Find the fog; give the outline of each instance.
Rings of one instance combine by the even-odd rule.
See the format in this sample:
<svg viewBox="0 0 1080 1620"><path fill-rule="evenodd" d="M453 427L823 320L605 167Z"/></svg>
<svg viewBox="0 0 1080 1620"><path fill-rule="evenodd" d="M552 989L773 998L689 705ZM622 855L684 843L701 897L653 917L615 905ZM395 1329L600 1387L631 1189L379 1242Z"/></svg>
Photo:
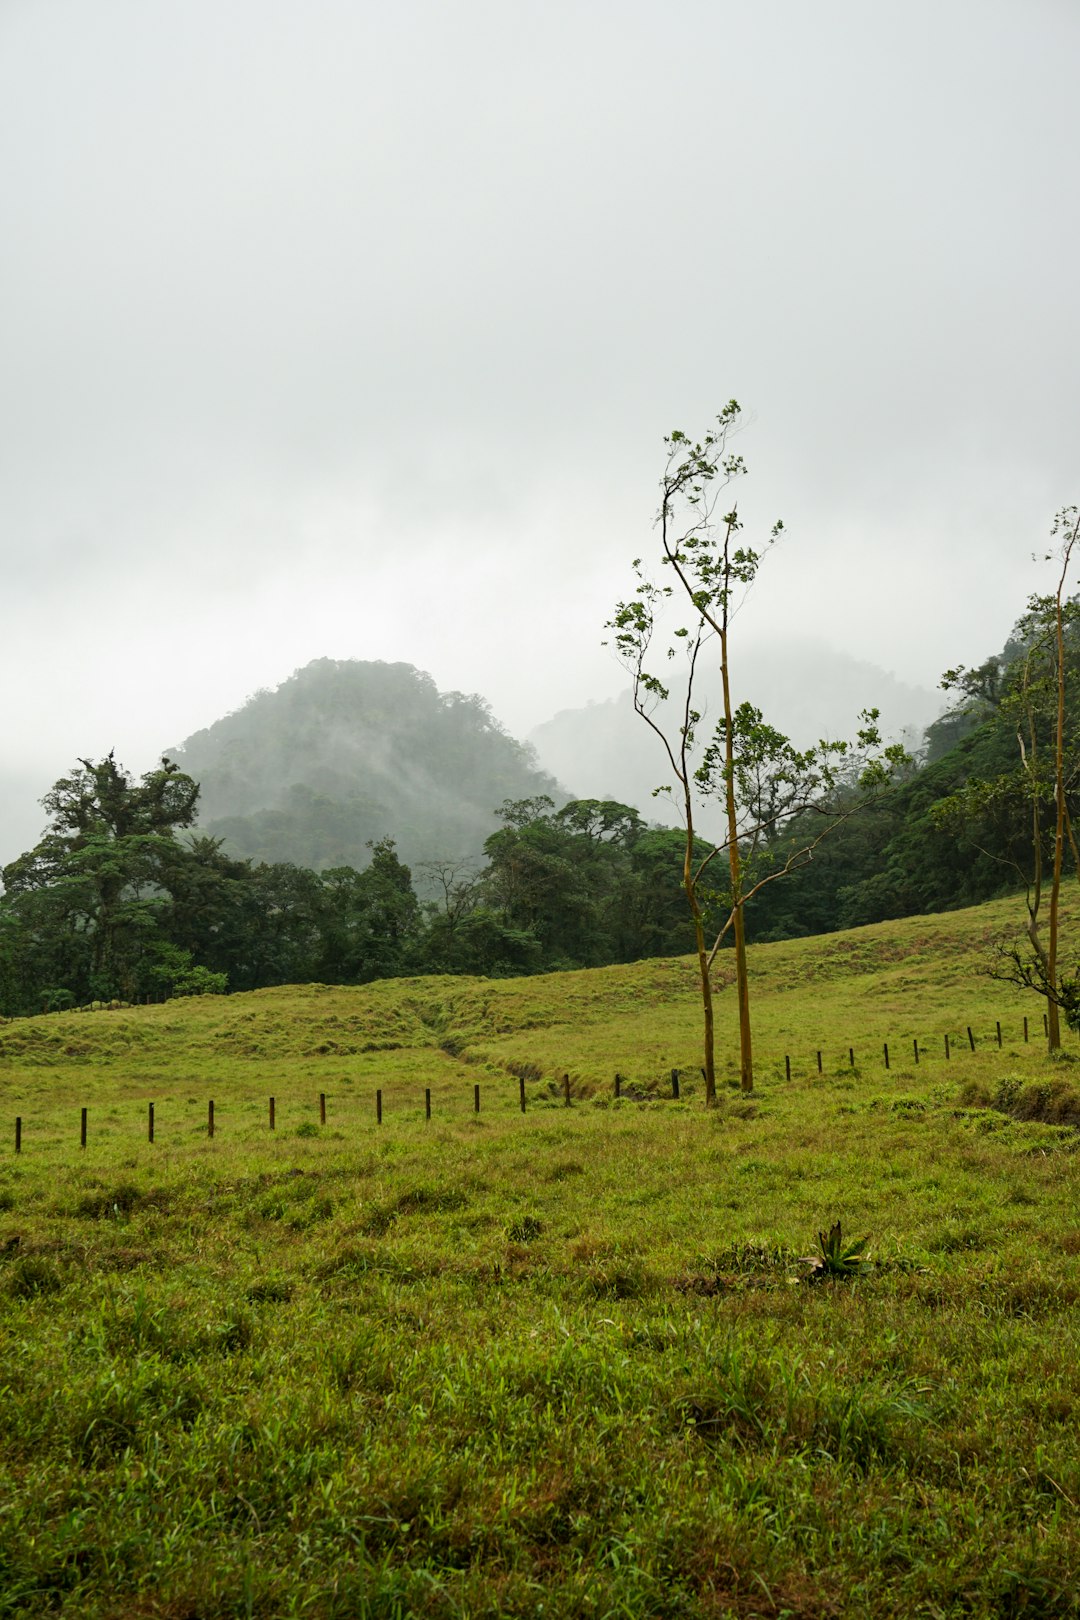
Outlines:
<svg viewBox="0 0 1080 1620"><path fill-rule="evenodd" d="M1058 506L1080 498L1075 390L1078 361L1075 80L1080 14L1070 0L924 0L920 3L580 0L539 4L208 0L7 0L0 8L0 528L5 584L0 859L9 859L41 830L36 797L79 756L115 751L133 769L315 657L407 660L446 688L482 692L515 735L626 686L601 629L649 545L666 431L700 431L731 395L746 407L744 513L750 534L782 515L788 532L739 627L758 657L809 634L926 692L946 666L994 652L1043 574L1033 562Z"/></svg>

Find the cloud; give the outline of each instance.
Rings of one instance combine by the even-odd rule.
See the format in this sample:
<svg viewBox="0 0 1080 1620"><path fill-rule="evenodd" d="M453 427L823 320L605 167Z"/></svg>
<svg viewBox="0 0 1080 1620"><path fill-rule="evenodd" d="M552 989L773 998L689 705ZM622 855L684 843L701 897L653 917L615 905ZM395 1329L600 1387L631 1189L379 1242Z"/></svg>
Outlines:
<svg viewBox="0 0 1080 1620"><path fill-rule="evenodd" d="M1 675L19 701L7 724L11 758L59 773L76 753L121 746L132 766L316 655L400 658L430 669L441 685L480 689L519 732L556 710L619 689L600 628L649 540L664 431L701 428L733 393L751 410L745 513L762 526L782 514L792 534L745 622L759 642L813 629L921 684L998 646L1037 576L1029 562L1057 506L1075 497L1074 380L1079 366L1071 74L1080 28L1074 8L1045 3L830 5L565 0L542 7L235 0L233 5L47 1L0 13L0 204L7 242L0 293L10 318L0 343L0 512L6 605Z"/></svg>

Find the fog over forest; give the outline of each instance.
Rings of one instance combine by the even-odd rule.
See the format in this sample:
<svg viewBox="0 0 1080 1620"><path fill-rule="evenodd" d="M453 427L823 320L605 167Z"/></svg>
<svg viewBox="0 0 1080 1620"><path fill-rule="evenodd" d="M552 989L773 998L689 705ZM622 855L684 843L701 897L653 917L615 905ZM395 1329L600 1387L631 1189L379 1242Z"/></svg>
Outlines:
<svg viewBox="0 0 1080 1620"><path fill-rule="evenodd" d="M625 763L617 716L626 676L603 644L605 623L652 545L665 433L701 433L733 395L747 413L738 446L751 468L739 501L751 543L782 516L787 532L738 624L749 696L795 730L814 709L836 730L820 655L786 675L785 652L807 637L897 683L894 726L924 719L941 672L1000 649L1028 594L1046 585L1037 564L1053 512L1077 496L1075 378L1080 370L1074 92L1080 9L1061 0L778 0L554 1L542 6L408 0L389 8L338 0L15 2L0 7L0 294L0 534L5 592L0 677L9 696L0 764L0 858L10 858L41 833L40 795L80 757L115 755L134 771L316 659L404 662L429 673L440 692L482 693L509 734L555 748L552 717L593 704L616 724L602 746ZM852 709L869 696L853 671Z"/></svg>

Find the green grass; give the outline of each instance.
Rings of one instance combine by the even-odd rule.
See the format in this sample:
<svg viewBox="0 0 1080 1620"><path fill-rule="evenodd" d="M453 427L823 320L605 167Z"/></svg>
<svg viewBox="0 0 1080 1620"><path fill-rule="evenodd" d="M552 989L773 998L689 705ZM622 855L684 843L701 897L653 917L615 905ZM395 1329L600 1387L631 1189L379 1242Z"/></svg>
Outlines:
<svg viewBox="0 0 1080 1620"><path fill-rule="evenodd" d="M753 951L759 1087L750 1099L727 1083L715 1112L702 1109L693 964L682 960L508 982L419 980L354 989L309 986L199 1002L18 1021L0 1029L0 1617L303 1616L1055 1616L1080 1614L1080 1309L1080 1041L1049 1063L1037 1003L978 974L986 940L1016 908L1001 905ZM840 1218L846 1238L869 1237L872 1265L849 1280L812 1280L818 1233ZM732 993L720 994L724 1076L735 1078ZM668 1096L671 1067L685 1070L681 1102ZM23 1154L13 1155L14 1115L23 1116ZM147 1101L155 1101L156 1142L146 1142ZM88 1107L88 1146L79 1150L80 1107Z"/></svg>

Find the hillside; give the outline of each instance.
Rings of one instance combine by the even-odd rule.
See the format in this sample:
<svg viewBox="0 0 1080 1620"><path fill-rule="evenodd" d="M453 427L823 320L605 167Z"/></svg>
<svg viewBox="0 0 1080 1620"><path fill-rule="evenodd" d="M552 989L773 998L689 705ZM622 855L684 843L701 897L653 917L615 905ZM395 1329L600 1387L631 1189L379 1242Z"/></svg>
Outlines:
<svg viewBox="0 0 1080 1620"><path fill-rule="evenodd" d="M1039 1005L982 974L986 945L1018 910L1006 901L963 912L753 948L751 956L760 1059L754 1097L727 1086L709 1113L694 1082L698 1018L691 962L679 958L511 981L422 978L357 987L304 985L142 1007L21 1019L0 1028L7 1151L0 1155L0 1473L5 1514L0 1609L14 1620L46 1612L73 1620L259 1617L679 1616L689 1620L927 1616L1080 1616L1077 1307L1080 1302L1080 1104L1074 1050L1050 1063L1038 1038ZM721 1042L732 1048L733 1008L720 992ZM682 1067L682 1100L671 1100L670 1068Z"/></svg>
<svg viewBox="0 0 1080 1620"><path fill-rule="evenodd" d="M318 870L344 865L366 867L369 842L392 836L405 862L480 855L485 838L498 827L495 812L503 801L547 793L561 803L566 797L553 778L538 769L533 752L503 732L481 697L438 692L432 678L407 664L317 659L273 690L258 692L239 709L165 752L201 784L200 825L224 839L233 853L263 861L289 861Z"/></svg>
<svg viewBox="0 0 1080 1620"><path fill-rule="evenodd" d="M458 1087L463 1077L502 1082L524 1070L541 1091L570 1071L574 1085L590 1095L608 1090L615 1070L648 1087L665 1080L672 1066L698 1071L700 1003L694 958L680 957L521 978L417 977L356 986L286 986L233 995L170 1000L166 1005L15 1020L0 1028L0 1065L51 1070L50 1089L63 1071L99 1078L110 1070L125 1087L127 1074L144 1091L147 1073L198 1072L206 1081L247 1087L259 1074L288 1064L291 1078L314 1088L391 1084L395 1076L426 1075ZM981 1048L988 1047L1000 1019L1014 1054L1020 1047L1023 1015L1037 1032L1040 1000L987 975L992 941L1016 927L1023 902L1010 898L959 911L867 926L836 934L752 946L749 955L755 1032L766 1088L782 1069L786 1054L807 1074L820 1047L833 1067L849 1068L848 1048L867 1070L881 1068L883 1043L890 1040L898 1067L910 1066L913 1038L940 1064L946 1033L962 1058L970 1024ZM717 1042L730 1078L736 1076L737 1022L731 967L721 959L716 975ZM1069 892L1062 906L1065 946L1080 932L1080 898ZM1025 1056L1038 1059L1040 1044L1034 1040Z"/></svg>

